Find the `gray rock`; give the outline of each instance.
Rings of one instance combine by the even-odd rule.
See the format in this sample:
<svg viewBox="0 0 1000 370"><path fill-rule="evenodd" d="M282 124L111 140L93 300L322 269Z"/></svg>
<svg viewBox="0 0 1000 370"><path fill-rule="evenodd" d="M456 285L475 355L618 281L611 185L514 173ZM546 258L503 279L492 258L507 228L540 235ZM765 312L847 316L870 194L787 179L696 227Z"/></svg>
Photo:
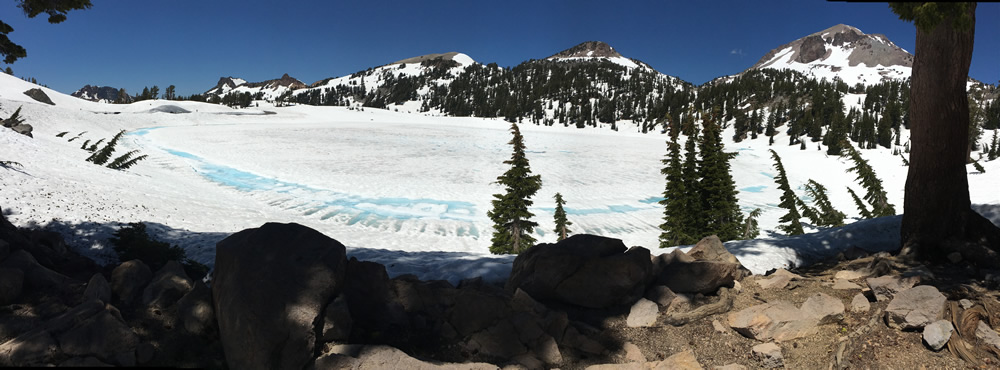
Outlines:
<svg viewBox="0 0 1000 370"><path fill-rule="evenodd" d="M509 316L509 309L502 298L470 289L463 289L457 297L455 305L447 321L452 325L461 336L466 337L487 328L503 318Z"/></svg>
<svg viewBox="0 0 1000 370"><path fill-rule="evenodd" d="M605 347L593 339L580 333L574 326L569 326L566 331L560 344L594 355L601 355L607 351Z"/></svg>
<svg viewBox="0 0 1000 370"><path fill-rule="evenodd" d="M1000 350L1000 335L986 323L980 319L976 329L975 336L987 344L992 346L996 349Z"/></svg>
<svg viewBox="0 0 1000 370"><path fill-rule="evenodd" d="M703 368L695 356L691 349L688 349L670 356L661 361L652 363L647 363L647 365L654 369L689 370L702 370Z"/></svg>
<svg viewBox="0 0 1000 370"><path fill-rule="evenodd" d="M963 299L959 300L959 305L964 309L968 309L973 307L975 305L974 304L971 300L967 299Z"/></svg>
<svg viewBox="0 0 1000 370"><path fill-rule="evenodd" d="M801 276L790 272L784 269L778 269L767 278L757 278L756 283L763 289L783 289L793 280L797 280L802 278Z"/></svg>
<svg viewBox="0 0 1000 370"><path fill-rule="evenodd" d="M543 337L534 345L532 350L539 359L550 366L558 366L563 360L561 352L559 349L558 344L554 338L548 335L543 335Z"/></svg>
<svg viewBox="0 0 1000 370"><path fill-rule="evenodd" d="M62 291L66 289L74 280L69 277L54 271L41 265L31 254L24 250L18 250L11 253L0 265L1 268L17 269L22 271L24 275L24 286L31 289Z"/></svg>
<svg viewBox="0 0 1000 370"><path fill-rule="evenodd" d="M722 366L717 366L712 369L715 370L745 370L748 368L744 366L739 364L733 363Z"/></svg>
<svg viewBox="0 0 1000 370"><path fill-rule="evenodd" d="M212 292L205 284L200 281L195 281L194 287L177 302L177 317L185 331L197 335L205 334L215 323L215 319L212 301Z"/></svg>
<svg viewBox="0 0 1000 370"><path fill-rule="evenodd" d="M156 352L156 349L154 345L148 342L143 342L137 346L135 353L137 363L141 365L149 363L154 357Z"/></svg>
<svg viewBox="0 0 1000 370"><path fill-rule="evenodd" d="M96 299L106 303L111 303L111 288L108 282L101 273L96 273L91 278L88 283L83 295L85 300Z"/></svg>
<svg viewBox="0 0 1000 370"><path fill-rule="evenodd" d="M123 351L134 351L139 342L139 338L131 328L108 310L104 310L58 336L58 342L63 353L75 356L87 356L92 355L101 358L112 358L117 353Z"/></svg>
<svg viewBox="0 0 1000 370"><path fill-rule="evenodd" d="M111 284L112 290L119 300L127 305L132 303L140 294L152 278L152 270L140 260L134 259L121 264L114 269L111 276Z"/></svg>
<svg viewBox="0 0 1000 370"><path fill-rule="evenodd" d="M640 299L632 306L626 322L629 327L649 327L654 325L659 313L659 308L657 304L651 301L644 299Z"/></svg>
<svg viewBox="0 0 1000 370"><path fill-rule="evenodd" d="M920 277L912 277L902 278L888 275L875 278L868 278L866 281L878 301L886 301L891 299L899 292L911 288L920 281Z"/></svg>
<svg viewBox="0 0 1000 370"><path fill-rule="evenodd" d="M323 308L342 287L346 271L346 249L342 244L314 230L298 224L267 223L259 228L243 230L217 243L215 267L212 286L213 300L222 345L228 367L236 369L255 369L302 368L313 361L314 347L317 341L315 327Z"/></svg>
<svg viewBox="0 0 1000 370"><path fill-rule="evenodd" d="M725 334L729 333L729 329L727 327L717 320L712 320L712 325L714 330L719 333Z"/></svg>
<svg viewBox="0 0 1000 370"><path fill-rule="evenodd" d="M410 356L398 349L383 345L337 345L331 347L325 356L316 360L315 370L336 369L402 369L425 370L451 370L466 369L475 370L498 369L495 365L483 363L441 364L435 364L419 360Z"/></svg>
<svg viewBox="0 0 1000 370"><path fill-rule="evenodd" d="M819 319L804 312L788 301L775 301L750 307L743 310L729 313L728 320L730 327L746 337L763 341L772 339L776 341L784 341L804 337L818 332Z"/></svg>
<svg viewBox="0 0 1000 370"><path fill-rule="evenodd" d="M114 366L101 361L95 357L91 356L86 357L74 357L67 360L59 364L59 367L114 367Z"/></svg>
<svg viewBox="0 0 1000 370"><path fill-rule="evenodd" d="M471 351L477 351L484 354L501 358L511 358L528 352L528 348L519 340L519 334L512 324L508 321L501 321L485 330L476 333L471 336L466 343L466 348Z"/></svg>
<svg viewBox="0 0 1000 370"><path fill-rule="evenodd" d="M800 308L804 313L818 320L820 325L838 322L844 318L845 307L840 300L823 293L817 293L810 296L803 304Z"/></svg>
<svg viewBox="0 0 1000 370"><path fill-rule="evenodd" d="M708 261L700 261L686 262L674 261L673 263L666 265L657 279L657 283L666 286L676 293L700 293L705 294L714 293L721 287L732 287L735 281L745 275L742 265L735 263Z"/></svg>
<svg viewBox="0 0 1000 370"><path fill-rule="evenodd" d="M924 327L922 335L923 340L929 347L935 351L941 350L948 342L954 330L954 328L951 322L947 320L938 320Z"/></svg>
<svg viewBox="0 0 1000 370"><path fill-rule="evenodd" d="M638 346L631 342L624 342L623 346L625 361L630 362L644 363L647 361L645 357Z"/></svg>
<svg viewBox="0 0 1000 370"><path fill-rule="evenodd" d="M153 276L152 280L143 291L142 296L142 305L147 306L162 308L170 307L193 288L192 280L187 276L181 264L176 261L169 261Z"/></svg>
<svg viewBox="0 0 1000 370"><path fill-rule="evenodd" d="M862 293L858 293L853 297L850 308L851 312L869 312L871 305L866 296Z"/></svg>
<svg viewBox="0 0 1000 370"><path fill-rule="evenodd" d="M0 366L39 366L48 363L60 354L58 344L48 331L43 329L36 329L20 335L0 345Z"/></svg>
<svg viewBox="0 0 1000 370"><path fill-rule="evenodd" d="M836 279L836 280L832 287L835 290L861 290L862 288L861 286L844 279Z"/></svg>
<svg viewBox="0 0 1000 370"><path fill-rule="evenodd" d="M51 105L55 105L55 103L49 98L45 92L38 88L33 88L22 92L27 96L39 102Z"/></svg>
<svg viewBox="0 0 1000 370"><path fill-rule="evenodd" d="M520 288L539 301L556 301L591 308L603 308L632 303L642 296L652 271L652 263L648 249L639 247L627 249L621 240L585 234L576 234L555 244L540 244L518 255L513 264L511 275L504 289L511 293Z"/></svg>
<svg viewBox="0 0 1000 370"><path fill-rule="evenodd" d="M29 124L19 124L12 127L10 128L15 132L33 138L33 126Z"/></svg>
<svg viewBox="0 0 1000 370"><path fill-rule="evenodd" d="M889 327L905 330L910 329L919 329L937 320L944 310L946 298L937 288L927 285L922 285L898 292L886 308L886 322Z"/></svg>
<svg viewBox="0 0 1000 370"><path fill-rule="evenodd" d="M863 278L868 276L872 273L866 269L861 269L859 270L845 270L839 271L834 275L835 279L842 280L853 280Z"/></svg>
<svg viewBox="0 0 1000 370"><path fill-rule="evenodd" d="M960 252L953 252L949 254L948 253L947 257L950 262L954 264L957 264L961 262L963 258Z"/></svg>
<svg viewBox="0 0 1000 370"><path fill-rule="evenodd" d="M783 361L783 357L780 346L772 342L768 343L759 344L751 348L753 356L759 360L763 368L779 368L784 366Z"/></svg>
<svg viewBox="0 0 1000 370"><path fill-rule="evenodd" d="M345 341L349 338L353 323L348 305L344 296L340 295L331 302L326 308L324 314L324 323L322 337L323 341Z"/></svg>
<svg viewBox="0 0 1000 370"><path fill-rule="evenodd" d="M726 249L720 239L715 234L702 239L692 248L686 253L696 260L707 261L724 262L728 263L741 264L737 257L736 257Z"/></svg>
<svg viewBox="0 0 1000 370"><path fill-rule="evenodd" d="M656 303L657 304L662 307L668 307L673 302L677 295L667 287L662 285L654 285L648 289L645 295L645 298Z"/></svg>
<svg viewBox="0 0 1000 370"><path fill-rule="evenodd" d="M12 303L16 298L20 296L23 290L24 280L24 274L20 269L6 268L0 268L0 306Z"/></svg>

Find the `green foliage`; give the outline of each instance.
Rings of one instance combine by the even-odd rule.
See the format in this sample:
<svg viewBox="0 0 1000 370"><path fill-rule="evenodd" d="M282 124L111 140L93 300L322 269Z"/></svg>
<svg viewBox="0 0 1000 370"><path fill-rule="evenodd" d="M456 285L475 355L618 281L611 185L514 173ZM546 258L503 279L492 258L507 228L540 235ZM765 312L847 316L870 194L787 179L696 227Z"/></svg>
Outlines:
<svg viewBox="0 0 1000 370"><path fill-rule="evenodd" d="M65 136L68 132L62 132L58 134L57 133L56 137L61 137Z"/></svg>
<svg viewBox="0 0 1000 370"><path fill-rule="evenodd" d="M899 15L899 19L906 21L912 21L921 32L929 33L939 24L947 19L951 19L952 26L959 30L965 31L971 29L973 24L973 20L969 15L967 11L970 3L930 2L890 2L889 5L893 12Z"/></svg>
<svg viewBox="0 0 1000 370"><path fill-rule="evenodd" d="M85 150L89 149L88 148L88 144L90 143L90 140L88 138L82 145L80 149Z"/></svg>
<svg viewBox="0 0 1000 370"><path fill-rule="evenodd" d="M117 134L101 149L95 152L85 160L92 162L99 165L103 165L107 163L111 156L113 152L118 141L125 132L125 130L122 130Z"/></svg>
<svg viewBox="0 0 1000 370"><path fill-rule="evenodd" d="M827 195L827 191L825 187L814 180L810 179L805 186L805 190L808 195L813 198L813 203L816 207L811 209L811 215L807 215L803 212L816 226L823 227L836 227L843 226L843 220L847 217L844 213L835 209L832 204Z"/></svg>
<svg viewBox="0 0 1000 370"><path fill-rule="evenodd" d="M984 167L977 161L979 160L973 160L972 165L973 163L974 168L980 173L985 173L986 171Z"/></svg>
<svg viewBox="0 0 1000 370"><path fill-rule="evenodd" d="M89 9L92 5L89 0L17 0L18 6L27 17L33 18L40 14L44 13L48 15L48 22L53 24L60 23L66 19L66 13L71 10L82 9ZM9 39L7 35L15 30L12 27L4 22L0 21L0 54L4 57L3 62L7 64L12 64L17 60L27 56L26 50L22 46L15 43Z"/></svg>
<svg viewBox="0 0 1000 370"><path fill-rule="evenodd" d="M187 274L194 279L200 279L208 273L208 267L196 261L187 258L184 250L178 246L172 246L167 243L152 239L147 233L145 223L139 222L137 223L130 223L125 227L120 228L109 241L121 262L135 259L139 259L154 271L158 270L171 260L181 262Z"/></svg>
<svg viewBox="0 0 1000 370"><path fill-rule="evenodd" d="M756 208L747 215L743 228L743 232L740 239L747 240L752 239L757 237L760 232L757 219L758 219L762 212L761 208Z"/></svg>
<svg viewBox="0 0 1000 370"><path fill-rule="evenodd" d="M567 228L573 224L569 221L567 219L566 213L563 207L565 203L560 193L555 194L556 207L554 213L555 228L553 231L558 235L557 240L558 241L564 240L572 231Z"/></svg>
<svg viewBox="0 0 1000 370"><path fill-rule="evenodd" d="M81 136L87 132L88 131L83 131L74 137L69 139L68 142L71 142L76 139L81 137Z"/></svg>
<svg viewBox="0 0 1000 370"><path fill-rule="evenodd" d="M92 153L96 151L97 151L98 147L105 139L103 137L96 142L88 147L87 147L84 149Z"/></svg>
<svg viewBox="0 0 1000 370"><path fill-rule="evenodd" d="M138 162L148 157L146 156L148 155L143 155L136 157L122 163L116 168L112 168L114 169L125 170L133 166Z"/></svg>
<svg viewBox="0 0 1000 370"><path fill-rule="evenodd" d="M864 198L872 207L872 217L879 217L895 215L896 213L893 205L889 203L887 193L882 186L882 181L878 179L873 169L861 155L848 143L845 148L855 165L846 171L858 174L856 180L866 191Z"/></svg>
<svg viewBox="0 0 1000 370"><path fill-rule="evenodd" d="M738 239L742 233L743 216L739 208L736 186L730 172L731 166L729 161L735 157L735 153L726 153L721 138L721 127L715 122L716 114L712 113L710 117L703 122L704 127L699 149L702 158L698 169L699 185L697 189L701 200L701 212L703 227L700 231L699 236L716 235L723 241Z"/></svg>
<svg viewBox="0 0 1000 370"><path fill-rule="evenodd" d="M668 154L661 162L666 166L661 169L661 173L666 177L666 183L663 198L659 203L664 206L664 223L660 225L662 231L659 239L661 248L693 243L693 236L688 235L687 227L689 222L686 218L688 211L687 207L692 201L690 196L694 194L687 189L691 182L683 177L680 150L678 142L678 131L671 132L671 139L668 143Z"/></svg>
<svg viewBox="0 0 1000 370"><path fill-rule="evenodd" d="M139 152L138 150L132 150L120 156L107 165L108 168L115 169L126 169L122 167L126 163L131 162L132 156Z"/></svg>
<svg viewBox="0 0 1000 370"><path fill-rule="evenodd" d="M863 219L869 219L874 217L872 213L865 204L853 190L849 186L847 189L849 193L854 201L859 212L859 213Z"/></svg>
<svg viewBox="0 0 1000 370"><path fill-rule="evenodd" d="M787 210L787 213L778 220L782 223L777 228L784 232L788 235L800 235L804 233L800 220L801 217L797 208L802 203L792 190L789 184L786 173L780 158L774 150L770 150L772 157L775 162L774 166L778 173L774 180L778 187L782 192L780 199L781 201L778 206Z"/></svg>
<svg viewBox="0 0 1000 370"><path fill-rule="evenodd" d="M542 183L540 175L531 175L528 160L525 156L523 138L516 123L512 125L510 129L514 136L509 143L514 147L511 159L503 163L511 165L510 169L497 178L497 183L505 187L505 194L494 194L493 207L487 214L494 223L494 232L491 241L490 251L495 254L517 254L532 247L535 241L531 233L538 224L529 220L535 215L527 209L534 203L529 199L541 188Z"/></svg>
<svg viewBox="0 0 1000 370"><path fill-rule="evenodd" d="M3 122L5 127L12 127L20 124L24 122L24 119L20 115L22 107L19 106L15 112L8 118Z"/></svg>

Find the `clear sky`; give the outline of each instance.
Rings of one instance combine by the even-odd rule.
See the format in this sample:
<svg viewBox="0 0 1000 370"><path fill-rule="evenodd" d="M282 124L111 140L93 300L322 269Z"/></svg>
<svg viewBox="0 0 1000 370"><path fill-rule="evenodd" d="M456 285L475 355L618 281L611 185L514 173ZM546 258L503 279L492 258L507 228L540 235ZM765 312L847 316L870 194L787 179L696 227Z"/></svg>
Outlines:
<svg viewBox="0 0 1000 370"><path fill-rule="evenodd" d="M337 77L413 56L454 51L466 53L478 62L513 66L530 59L541 59L585 41L605 41L625 56L646 62L658 70L696 84L745 70L773 48L840 23L852 25L867 33L881 33L907 51L914 52L915 26L899 20L886 3L855 3L806 0L770 1L509 0L501 1L453 0L395 1L291 0L193 0L159 1L94 0L92 9L69 12L67 22L49 25L43 16L29 19L10 1L0 2L0 18L16 30L7 36L27 49L28 56L11 65L17 77L32 77L56 90L70 93L86 84L125 87L132 95L146 86L175 84L179 95L199 94L214 86L221 76L236 76L253 82L274 79L286 73L308 84L329 77ZM978 5L974 55L970 76L995 85L1000 79L1000 3L982 3Z"/></svg>

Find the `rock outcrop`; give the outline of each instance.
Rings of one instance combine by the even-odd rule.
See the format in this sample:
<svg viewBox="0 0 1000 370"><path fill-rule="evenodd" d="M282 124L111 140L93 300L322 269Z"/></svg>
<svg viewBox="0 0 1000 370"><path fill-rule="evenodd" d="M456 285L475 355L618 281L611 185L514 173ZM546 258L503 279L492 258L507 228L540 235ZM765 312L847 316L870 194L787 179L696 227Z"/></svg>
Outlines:
<svg viewBox="0 0 1000 370"><path fill-rule="evenodd" d="M240 231L218 243L212 290L215 310L227 364L230 368L251 369L304 368L313 359L317 338L316 324L322 316L323 310L342 289L347 263L344 245L312 229L296 224L267 223L259 228Z"/></svg>

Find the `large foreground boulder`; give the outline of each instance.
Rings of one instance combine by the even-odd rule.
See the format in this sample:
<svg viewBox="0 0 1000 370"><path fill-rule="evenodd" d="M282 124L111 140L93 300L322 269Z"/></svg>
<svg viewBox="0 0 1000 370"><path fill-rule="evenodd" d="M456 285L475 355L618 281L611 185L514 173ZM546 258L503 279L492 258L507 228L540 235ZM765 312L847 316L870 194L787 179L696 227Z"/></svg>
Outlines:
<svg viewBox="0 0 1000 370"><path fill-rule="evenodd" d="M310 228L296 224L267 223L259 228L243 230L218 243L212 289L215 311L227 364L232 369L301 369L312 361L316 343L316 323L322 322L322 310L340 293L346 270L346 249L342 244Z"/></svg>
<svg viewBox="0 0 1000 370"><path fill-rule="evenodd" d="M540 244L519 255L514 261L511 276L504 288L511 293L520 288L539 301L554 301L592 308L602 308L633 303L642 296L652 272L652 264L648 250L641 247L627 249L621 240L586 234L577 234L554 244Z"/></svg>

